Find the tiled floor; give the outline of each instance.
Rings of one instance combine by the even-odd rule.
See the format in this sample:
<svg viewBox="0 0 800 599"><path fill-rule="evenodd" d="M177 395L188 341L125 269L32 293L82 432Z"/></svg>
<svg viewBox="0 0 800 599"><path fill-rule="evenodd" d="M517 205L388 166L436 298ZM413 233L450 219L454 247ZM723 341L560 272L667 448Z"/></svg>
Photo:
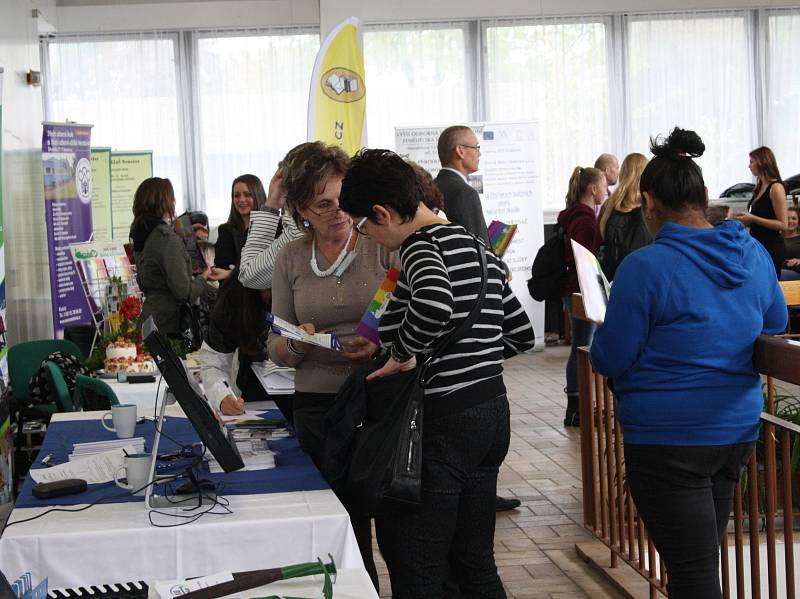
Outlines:
<svg viewBox="0 0 800 599"><path fill-rule="evenodd" d="M531 355L517 357L506 363L505 377L511 408L512 437L510 450L500 473L498 491L501 496L516 496L523 502L520 509L498 515L495 542L496 559L509 599L542 599L615 598L622 597L576 556L574 543L592 539L582 526L579 435L577 429L565 429L562 423L564 415L564 367L569 347L555 346ZM385 566L380 562L382 597L391 597Z"/></svg>

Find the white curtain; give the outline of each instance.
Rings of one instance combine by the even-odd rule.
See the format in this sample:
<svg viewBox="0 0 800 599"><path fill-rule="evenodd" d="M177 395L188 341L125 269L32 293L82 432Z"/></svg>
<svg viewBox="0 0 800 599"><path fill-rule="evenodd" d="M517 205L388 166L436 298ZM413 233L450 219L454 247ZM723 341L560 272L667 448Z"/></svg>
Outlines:
<svg viewBox="0 0 800 599"><path fill-rule="evenodd" d="M364 35L364 49L367 95L367 116L368 146L375 148L395 149L395 126L444 126L467 123L470 119L470 94L465 45L465 26L461 24L419 24L415 25L369 26Z"/></svg>
<svg viewBox="0 0 800 599"><path fill-rule="evenodd" d="M531 120L538 124L541 164L539 193L543 193L543 205L546 211L563 210L569 177L576 166L591 166L599 154L611 150L611 137L609 131L609 71L606 48L608 18L587 18L570 20L546 20L487 23L484 29L486 65L485 80L488 121Z"/></svg>
<svg viewBox="0 0 800 599"><path fill-rule="evenodd" d="M753 37L750 15L746 10L717 13L695 13L660 15L634 15L629 18L627 32L627 50L630 133L629 149L649 155L648 144L651 136L666 134L675 126L696 131L704 141L707 151L698 161L711 197L715 197L732 184L752 180L748 168L748 154L756 145L757 135L755 98L757 93L753 64Z"/></svg>
<svg viewBox="0 0 800 599"><path fill-rule="evenodd" d="M199 36L197 48L196 80L199 108L197 128L200 138L204 194L196 205L206 211L213 225L227 220L231 204L230 193L232 180L241 174L250 173L260 177L266 189L278 163L289 149L306 140L306 121L310 76L320 44L318 34L304 30L279 31L207 32Z"/></svg>
<svg viewBox="0 0 800 599"><path fill-rule="evenodd" d="M144 33L134 35L116 36L112 39L86 36L63 38L47 43L49 69L46 73L48 120L59 121L69 120L93 124L92 143L94 147L106 146L116 150L153 150L154 175L169 178L175 190L178 213L185 204L179 127L175 57L176 34Z"/></svg>
<svg viewBox="0 0 800 599"><path fill-rule="evenodd" d="M765 110L765 144L771 147L775 153L782 176L786 178L800 173L800 144L797 137L800 132L800 10L768 11L767 50L767 76L766 80L767 96Z"/></svg>

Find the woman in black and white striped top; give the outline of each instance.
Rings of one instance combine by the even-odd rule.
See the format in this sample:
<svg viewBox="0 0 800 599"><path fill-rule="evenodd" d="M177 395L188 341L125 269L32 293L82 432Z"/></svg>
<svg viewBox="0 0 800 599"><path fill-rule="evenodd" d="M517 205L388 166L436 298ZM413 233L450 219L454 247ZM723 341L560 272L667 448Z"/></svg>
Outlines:
<svg viewBox="0 0 800 599"><path fill-rule="evenodd" d="M487 261L486 295L475 325L430 367L426 392L422 472L422 505L412 509L389 509L376 519L378 541L389 569L394 599L440 597L450 567L464 596L505 597L494 560L493 545L495 522L494 508L498 470L507 452L510 438L509 411L501 370L504 359L533 348L534 336L530 321L509 286L504 267L493 253L480 244ZM467 318L479 294L483 272L478 257L475 238L459 226L442 220L424 205L414 171L399 156L387 150L364 150L354 158L342 185L339 205L357 221L357 230L391 250L400 249L402 275L380 323L381 342L391 350L387 364L367 377L386 376L412 368L432 352L441 340Z"/></svg>

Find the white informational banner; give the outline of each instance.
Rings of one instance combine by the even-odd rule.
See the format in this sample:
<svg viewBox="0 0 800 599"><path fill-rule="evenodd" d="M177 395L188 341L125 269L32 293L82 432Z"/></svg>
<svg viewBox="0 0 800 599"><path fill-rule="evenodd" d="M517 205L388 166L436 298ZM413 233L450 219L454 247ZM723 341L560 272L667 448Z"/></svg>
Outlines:
<svg viewBox="0 0 800 599"><path fill-rule="evenodd" d="M494 220L518 225L517 232L503 258L513 273L512 288L534 324L537 349L544 349L544 303L534 301L526 288L533 259L544 242L542 192L538 167L541 163L538 153L538 126L532 122L504 122L500 123L476 123L470 124L477 134L481 148L480 170L469 176L470 182L479 193L487 225ZM440 168L437 152L438 136L446 126L431 127L396 127L396 152L420 164L435 177Z"/></svg>

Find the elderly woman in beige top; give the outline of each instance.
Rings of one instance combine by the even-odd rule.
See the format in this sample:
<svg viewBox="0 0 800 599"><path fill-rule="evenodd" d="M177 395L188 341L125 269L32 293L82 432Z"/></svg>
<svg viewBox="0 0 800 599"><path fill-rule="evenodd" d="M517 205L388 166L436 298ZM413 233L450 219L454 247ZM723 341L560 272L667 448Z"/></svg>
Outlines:
<svg viewBox="0 0 800 599"><path fill-rule="evenodd" d="M335 333L345 345L346 352L340 353L270 334L268 345L269 356L277 364L296 368L293 406L295 427L300 444L318 465L321 461L324 435L324 418L338 390L349 374L370 357L378 347L355 335L355 329L374 294L382 282L392 261L388 252L369 239L356 233L351 218L339 208L339 195L343 178L349 165L349 159L340 148L310 141L293 148L282 162L283 182L288 207L299 226L308 232L304 237L290 242L279 251L274 265L272 310L274 314L310 332L321 331ZM377 589L377 575L372 557L370 519L351 512L351 518L365 564Z"/></svg>

